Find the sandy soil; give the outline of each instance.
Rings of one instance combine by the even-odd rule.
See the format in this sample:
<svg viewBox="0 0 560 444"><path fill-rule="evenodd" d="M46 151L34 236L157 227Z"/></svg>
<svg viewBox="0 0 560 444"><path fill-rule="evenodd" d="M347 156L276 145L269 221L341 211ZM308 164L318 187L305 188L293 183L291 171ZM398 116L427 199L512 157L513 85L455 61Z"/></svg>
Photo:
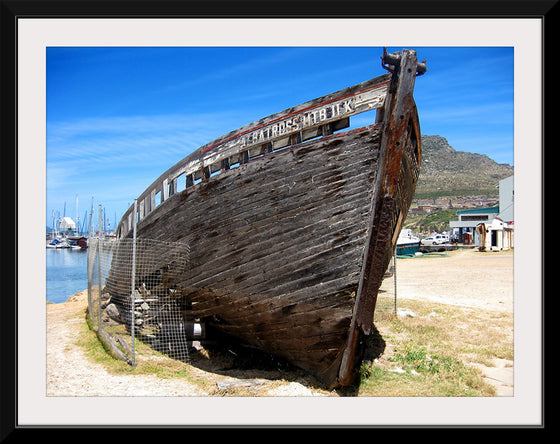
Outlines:
<svg viewBox="0 0 560 444"><path fill-rule="evenodd" d="M241 380L234 377L198 368L194 368L197 377L204 378L206 385L197 384L175 379L163 379L147 375L114 375L107 372L104 367L91 361L75 343L76 335L83 325L87 300L87 291L72 296L67 302L60 304L47 304L47 396L223 396L220 387L235 387ZM397 266L398 298L412 298L492 310L513 311L513 253L480 253L474 249L455 251L445 258L398 259ZM310 387L304 377L297 381L276 381L266 377L252 377L241 382L258 396L335 396L337 395ZM498 395L512 395L513 369L510 363L498 362L495 368L483 369L489 379L498 389ZM452 276L467 275L468 285L458 285Z"/></svg>
<svg viewBox="0 0 560 444"><path fill-rule="evenodd" d="M195 387L173 380L162 380L154 376L134 375L127 375L121 376L109 374L102 365L94 363L86 357L82 349L75 345L76 336L85 319L85 310L87 306L87 290L70 297L64 304L47 304L47 396L133 396L152 395L156 394L190 396L203 394Z"/></svg>
<svg viewBox="0 0 560 444"><path fill-rule="evenodd" d="M433 257L425 256L421 258L407 259L398 259L396 268L397 284L397 297L426 300L441 303L492 310L506 311L513 313L513 254L506 251L498 252L479 252L476 248L451 251L442 254L448 254L448 257Z"/></svg>
<svg viewBox="0 0 560 444"><path fill-rule="evenodd" d="M87 291L82 291L70 297L65 303L55 304L47 304L47 396L222 396L231 390L242 389L245 395L266 396L330 396L326 390L309 388L312 377L303 376L297 381L289 381L279 380L279 372L256 371L236 372L217 372L212 363L192 367L191 372L195 379L203 380L204 384L191 383L183 379L165 379L152 375L117 375L109 373L102 365L94 362L86 356L82 348L76 344L76 338L85 321L85 313L87 306Z"/></svg>

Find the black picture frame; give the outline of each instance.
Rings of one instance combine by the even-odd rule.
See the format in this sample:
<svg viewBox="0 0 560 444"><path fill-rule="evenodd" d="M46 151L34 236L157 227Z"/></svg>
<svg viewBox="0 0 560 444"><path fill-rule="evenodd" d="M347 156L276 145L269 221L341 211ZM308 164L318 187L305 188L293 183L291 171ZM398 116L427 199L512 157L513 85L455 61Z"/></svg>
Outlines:
<svg viewBox="0 0 560 444"><path fill-rule="evenodd" d="M544 81L552 68L554 57L553 43L557 33L558 0L536 1L525 0L455 1L436 0L424 1L405 0L363 1L280 1L141 1L9 1L1 0L0 5L0 27L2 31L1 49L2 65L1 92L2 119L1 140L2 152L8 158L3 163L12 174L4 175L6 183L4 189L14 190L8 212L14 215L12 227L17 231L18 198L17 189L17 21L22 18L206 18L332 18L370 17L381 18L466 18L487 18L491 19L508 18L537 18L543 21L543 56L545 72ZM15 232L13 260L4 274L13 285L13 291L4 293L0 299L1 378L0 383L0 440L8 442L28 437L28 433L44 427L38 425L34 427L20 427L17 418L17 303L18 293L17 284L19 251ZM557 94L557 83L549 80L546 84L545 123L553 113L550 108ZM49 431L57 433L56 427L45 427ZM548 160L551 153L547 153L547 166L554 164ZM545 428L545 418L543 414L543 424L539 428Z"/></svg>

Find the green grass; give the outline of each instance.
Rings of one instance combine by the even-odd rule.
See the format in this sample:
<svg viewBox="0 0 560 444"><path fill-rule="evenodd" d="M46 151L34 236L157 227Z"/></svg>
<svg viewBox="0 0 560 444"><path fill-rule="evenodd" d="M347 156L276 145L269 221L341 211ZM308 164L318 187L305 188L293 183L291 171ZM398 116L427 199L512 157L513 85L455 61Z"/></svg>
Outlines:
<svg viewBox="0 0 560 444"><path fill-rule="evenodd" d="M107 371L112 374L149 375L154 375L162 379L179 378L183 378L204 387L205 382L192 376L191 368L187 363L169 358L165 355L155 350L145 343L137 339L135 341L136 361L134 366L112 356L111 351L98 338L96 333L93 329L89 317L87 317L76 339L75 343L82 348L88 357L93 361L104 366Z"/></svg>
<svg viewBox="0 0 560 444"><path fill-rule="evenodd" d="M360 370L359 386L354 388L360 396L401 396L472 397L495 396L495 389L484 381L481 371L471 364L489 364L494 358L513 359L513 315L506 313L492 312L410 300L399 301L398 308L407 308L416 313L415 317L398 317L393 314L392 298L381 298L378 303L375 325L378 331L376 341L385 343L384 350L370 362L364 362Z"/></svg>
<svg viewBox="0 0 560 444"><path fill-rule="evenodd" d="M367 354L361 366L359 377L353 386L336 391L341 396L424 397L474 397L495 396L495 389L484 381L482 372L470 364L489 364L496 358L513 360L513 314L487 311L414 300L398 301L398 308L407 308L415 313L416 317L399 317L394 314L394 302L392 297L379 297L374 322L375 332L369 339L376 351L374 355ZM135 344L138 354L135 368L111 356L85 322L76 341L91 359L105 366L108 371L115 374L150 374L162 378L182 378L207 388L209 383L199 376L195 377L189 364L171 359L138 340ZM300 375L286 370L282 372L287 380L297 380ZM217 353L208 357L209 362L221 358Z"/></svg>
<svg viewBox="0 0 560 444"><path fill-rule="evenodd" d="M429 213L415 214L409 212L403 226L406 228L410 228L414 231L427 233L435 231L440 232L445 231L449 229L449 222L458 218L456 209L445 209L447 210L434 211Z"/></svg>

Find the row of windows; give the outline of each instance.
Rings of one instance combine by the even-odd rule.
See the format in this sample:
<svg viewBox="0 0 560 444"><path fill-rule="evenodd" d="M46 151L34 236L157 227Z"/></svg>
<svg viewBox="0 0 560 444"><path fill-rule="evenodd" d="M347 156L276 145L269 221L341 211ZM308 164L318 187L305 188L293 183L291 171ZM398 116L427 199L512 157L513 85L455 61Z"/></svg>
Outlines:
<svg viewBox="0 0 560 444"><path fill-rule="evenodd" d="M166 185L165 181L154 195L154 198L150 203L151 195L139 202L136 217L137 222L157 207L167 198L173 195L181 192L190 187L197 185L205 179L216 176L222 172L233 169L252 160L263 157L268 153L284 149L296 144L330 134L334 132L349 126L349 118L345 118L340 121L334 122L318 127L296 133L287 137L260 145L241 152L238 154L206 167L193 173L187 174L184 172L172 179ZM130 230L132 226L132 208L128 218L124 227L119 228L119 235L124 234ZM163 192L165 190L166 197L165 198Z"/></svg>
<svg viewBox="0 0 560 444"><path fill-rule="evenodd" d="M461 221L484 221L489 220L489 216L487 215L461 215Z"/></svg>
<svg viewBox="0 0 560 444"><path fill-rule="evenodd" d="M235 168L252 160L262 157L267 153L283 149L295 144L325 135L325 131L321 128L315 128L313 134L309 133L303 135L300 133L286 138L248 149L242 152L237 155L216 163L190 174L182 173L167 184L167 196L171 196L199 183L203 180L217 175L224 171ZM153 204L155 209L164 201L161 189L155 195ZM329 132L339 129L346 126L340 125L340 127L331 128ZM137 216L138 221L140 216Z"/></svg>
<svg viewBox="0 0 560 444"><path fill-rule="evenodd" d="M262 157L267 153L286 148L294 143L300 142L302 138L292 139L277 141L281 143L268 143L242 152L232 157L206 167L193 173L187 174L184 172L177 176L165 185L165 181L159 190L154 194L154 198L151 204L152 208L150 210L150 196L138 203L138 210L136 214L136 219L137 223L141 219L143 214L146 215L161 204L165 199L163 193L164 187L168 198L175 194L179 193L190 187L197 185L205 179L216 176L222 172L236 168L252 160ZM120 229L119 234L128 232L132 224L131 215L130 213L124 230Z"/></svg>

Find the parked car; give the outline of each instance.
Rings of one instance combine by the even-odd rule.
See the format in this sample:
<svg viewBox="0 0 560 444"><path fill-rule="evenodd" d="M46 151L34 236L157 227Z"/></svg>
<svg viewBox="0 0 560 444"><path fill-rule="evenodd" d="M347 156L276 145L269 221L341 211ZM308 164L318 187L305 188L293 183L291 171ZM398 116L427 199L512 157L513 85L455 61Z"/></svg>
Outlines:
<svg viewBox="0 0 560 444"><path fill-rule="evenodd" d="M438 235L428 237L421 240L421 245L437 245L442 244L448 242L448 238L446 236L438 234Z"/></svg>

